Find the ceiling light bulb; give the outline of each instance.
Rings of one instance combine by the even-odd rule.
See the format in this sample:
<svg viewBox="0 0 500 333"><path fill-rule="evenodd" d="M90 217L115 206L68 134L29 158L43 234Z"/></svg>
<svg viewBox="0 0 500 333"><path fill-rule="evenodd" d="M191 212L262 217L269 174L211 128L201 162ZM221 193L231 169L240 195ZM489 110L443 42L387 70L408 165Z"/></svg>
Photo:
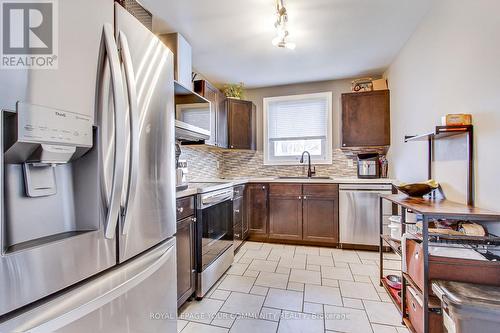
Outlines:
<svg viewBox="0 0 500 333"><path fill-rule="evenodd" d="M288 32L280 26L280 27L277 28L277 35L278 37L283 39L284 38L288 35Z"/></svg>
<svg viewBox="0 0 500 333"><path fill-rule="evenodd" d="M296 44L292 42L285 42L285 47L291 50L294 50L296 48Z"/></svg>

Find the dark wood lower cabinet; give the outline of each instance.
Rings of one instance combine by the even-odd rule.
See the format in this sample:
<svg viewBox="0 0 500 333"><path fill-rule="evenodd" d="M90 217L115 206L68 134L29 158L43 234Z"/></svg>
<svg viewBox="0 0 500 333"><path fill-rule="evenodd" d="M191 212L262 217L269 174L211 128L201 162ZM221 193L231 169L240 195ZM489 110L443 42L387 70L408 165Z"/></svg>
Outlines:
<svg viewBox="0 0 500 333"><path fill-rule="evenodd" d="M192 216L183 219L177 222L176 242L177 260L177 304L179 308L195 291L196 285L195 247L195 231L196 219Z"/></svg>
<svg viewBox="0 0 500 333"><path fill-rule="evenodd" d="M326 198L309 196L305 196L303 203L303 240L308 241L334 244L338 243L338 237L339 233L338 228L338 198Z"/></svg>
<svg viewBox="0 0 500 333"><path fill-rule="evenodd" d="M334 244L338 244L339 233L338 212L339 208L338 195L339 197L338 184L303 184L303 240L306 241Z"/></svg>
<svg viewBox="0 0 500 333"><path fill-rule="evenodd" d="M248 211L248 218L250 222L250 240L262 240L291 242L303 244L330 245L338 244L339 227L338 220L338 184L322 184L270 183L268 189L269 206L264 205L266 193L266 184L251 184L247 186L249 200ZM263 225L268 222L268 229Z"/></svg>
<svg viewBox="0 0 500 333"><path fill-rule="evenodd" d="M276 196L270 196L269 203L269 239L300 240L302 239L302 201L301 196L288 196L284 197Z"/></svg>
<svg viewBox="0 0 500 333"><path fill-rule="evenodd" d="M268 192L269 184L248 184L245 189L246 193L245 197L246 199L246 203L248 227L248 238L251 240L267 240L268 236Z"/></svg>

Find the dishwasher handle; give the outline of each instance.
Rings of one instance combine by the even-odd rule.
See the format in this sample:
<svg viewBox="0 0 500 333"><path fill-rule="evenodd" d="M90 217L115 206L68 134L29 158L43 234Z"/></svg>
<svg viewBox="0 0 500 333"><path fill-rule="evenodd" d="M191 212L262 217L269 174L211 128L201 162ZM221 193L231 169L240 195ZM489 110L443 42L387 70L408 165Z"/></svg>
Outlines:
<svg viewBox="0 0 500 333"><path fill-rule="evenodd" d="M340 184L339 186L339 190L342 191L376 191L387 192L392 193L392 185L390 184Z"/></svg>

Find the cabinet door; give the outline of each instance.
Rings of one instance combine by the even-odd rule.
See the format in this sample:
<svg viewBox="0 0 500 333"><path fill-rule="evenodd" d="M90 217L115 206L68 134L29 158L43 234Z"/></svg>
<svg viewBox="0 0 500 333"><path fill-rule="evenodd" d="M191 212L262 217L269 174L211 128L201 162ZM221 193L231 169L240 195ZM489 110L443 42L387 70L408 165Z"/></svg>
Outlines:
<svg viewBox="0 0 500 333"><path fill-rule="evenodd" d="M268 230L267 226L268 222L268 184L247 184L247 216L249 227L249 237L255 239L264 239L268 237Z"/></svg>
<svg viewBox="0 0 500 333"><path fill-rule="evenodd" d="M270 214L269 215L269 239L302 240L302 201L301 196L290 196L286 197L274 196L270 196L269 201Z"/></svg>
<svg viewBox="0 0 500 333"><path fill-rule="evenodd" d="M226 104L228 111L228 132L229 148L234 149L255 149L255 115L254 117L255 109L252 102L232 99L227 99Z"/></svg>
<svg viewBox="0 0 500 333"><path fill-rule="evenodd" d="M195 291L195 282L196 272L195 267L195 221L194 217L189 217L182 220L177 223L176 241L177 261L177 291L178 307L182 305Z"/></svg>
<svg viewBox="0 0 500 333"><path fill-rule="evenodd" d="M390 145L390 97L389 90L368 92L342 94L342 147L382 146Z"/></svg>
<svg viewBox="0 0 500 333"><path fill-rule="evenodd" d="M339 193L337 184L304 184L303 191L303 240L310 241L334 244L338 242L339 229L338 222L338 199Z"/></svg>
<svg viewBox="0 0 500 333"><path fill-rule="evenodd" d="M278 183L278 184L269 184L269 238L275 239L298 240L302 240L302 184L286 184Z"/></svg>

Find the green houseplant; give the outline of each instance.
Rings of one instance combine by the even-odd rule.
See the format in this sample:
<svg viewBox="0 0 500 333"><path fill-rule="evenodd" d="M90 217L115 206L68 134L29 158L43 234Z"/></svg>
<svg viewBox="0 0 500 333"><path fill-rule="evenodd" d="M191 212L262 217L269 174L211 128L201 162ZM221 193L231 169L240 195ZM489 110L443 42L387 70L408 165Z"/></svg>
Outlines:
<svg viewBox="0 0 500 333"><path fill-rule="evenodd" d="M243 92L244 84L241 82L237 84L230 84L224 85L223 91L226 97L228 98L232 98L239 99L243 98Z"/></svg>

